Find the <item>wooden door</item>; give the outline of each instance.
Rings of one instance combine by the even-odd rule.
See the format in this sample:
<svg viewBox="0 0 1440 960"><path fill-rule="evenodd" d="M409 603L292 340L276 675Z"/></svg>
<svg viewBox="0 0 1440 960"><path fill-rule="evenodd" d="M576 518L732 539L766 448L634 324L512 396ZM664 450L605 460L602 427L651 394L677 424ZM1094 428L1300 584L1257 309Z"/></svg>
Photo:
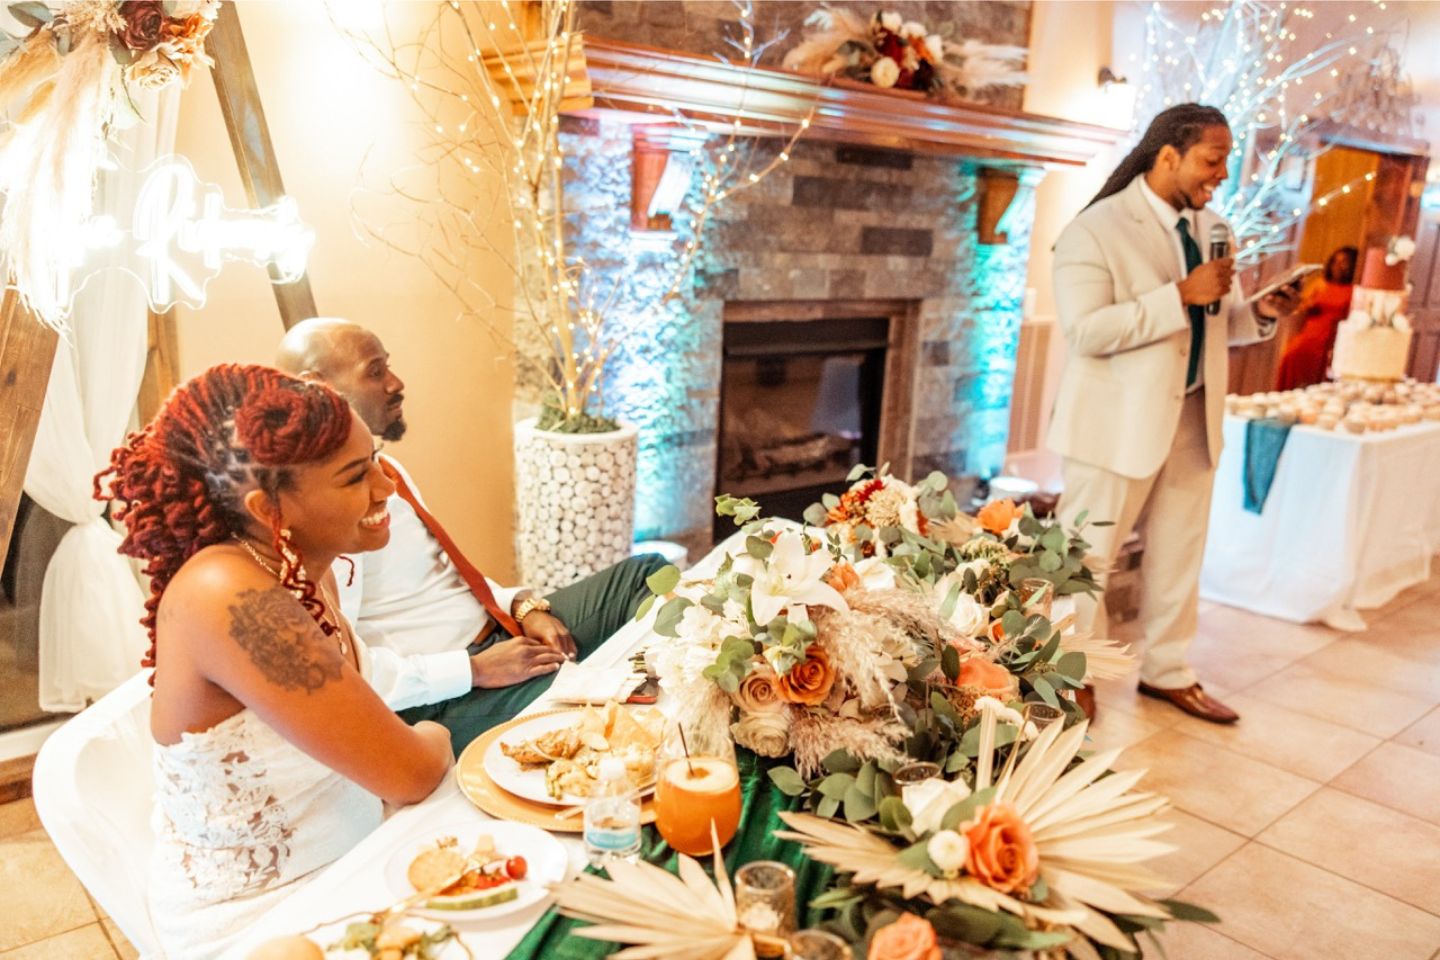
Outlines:
<svg viewBox="0 0 1440 960"><path fill-rule="evenodd" d="M1440 364L1440 276L1436 276L1440 269L1440 210L1422 210L1415 232L1417 248L1411 267L1410 277L1412 285L1408 311L1414 328L1408 372L1415 379L1426 382L1435 382Z"/></svg>

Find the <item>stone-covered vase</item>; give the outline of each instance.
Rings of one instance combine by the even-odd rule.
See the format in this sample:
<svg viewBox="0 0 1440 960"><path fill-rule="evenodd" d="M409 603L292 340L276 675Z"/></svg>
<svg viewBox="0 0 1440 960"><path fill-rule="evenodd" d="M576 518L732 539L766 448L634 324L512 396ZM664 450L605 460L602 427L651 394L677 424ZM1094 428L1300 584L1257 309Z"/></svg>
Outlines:
<svg viewBox="0 0 1440 960"><path fill-rule="evenodd" d="M516 478L517 552L520 582L544 593L562 587L629 557L633 538L637 451L637 428L628 425L606 433L558 433L536 429L535 418L517 423L514 430Z"/></svg>

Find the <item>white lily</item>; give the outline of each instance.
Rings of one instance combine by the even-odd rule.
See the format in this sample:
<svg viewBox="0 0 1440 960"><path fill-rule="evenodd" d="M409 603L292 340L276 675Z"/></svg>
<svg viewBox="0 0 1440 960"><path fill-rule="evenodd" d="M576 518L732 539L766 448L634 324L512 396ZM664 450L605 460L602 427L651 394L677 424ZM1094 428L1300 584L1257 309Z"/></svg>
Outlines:
<svg viewBox="0 0 1440 960"><path fill-rule="evenodd" d="M841 594L823 580L833 563L827 551L807 552L801 534L786 532L779 536L769 557L763 561L749 556L738 558L735 563L735 570L752 576L751 611L757 624L763 627L784 611L813 604L843 611L848 610L848 605Z"/></svg>

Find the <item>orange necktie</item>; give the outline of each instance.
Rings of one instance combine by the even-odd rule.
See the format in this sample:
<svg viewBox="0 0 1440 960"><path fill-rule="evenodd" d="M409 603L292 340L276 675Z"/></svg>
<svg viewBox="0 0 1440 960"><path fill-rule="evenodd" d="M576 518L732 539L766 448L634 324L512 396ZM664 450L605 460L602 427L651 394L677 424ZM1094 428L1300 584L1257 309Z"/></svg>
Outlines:
<svg viewBox="0 0 1440 960"><path fill-rule="evenodd" d="M379 459L383 472L395 483L398 493L413 509L418 517L450 558L460 576L483 607L511 636L518 637L523 635L521 628L509 613L500 608L486 579L466 558L436 519L418 500L406 482L402 473L383 457Z"/></svg>

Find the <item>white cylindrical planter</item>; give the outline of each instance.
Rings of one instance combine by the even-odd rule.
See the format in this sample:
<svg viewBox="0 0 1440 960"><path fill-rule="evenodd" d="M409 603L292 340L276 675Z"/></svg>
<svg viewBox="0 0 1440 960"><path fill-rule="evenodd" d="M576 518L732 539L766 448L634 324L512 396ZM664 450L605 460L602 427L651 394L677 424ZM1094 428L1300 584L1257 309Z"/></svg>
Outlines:
<svg viewBox="0 0 1440 960"><path fill-rule="evenodd" d="M533 418L517 423L514 430L516 475L517 555L521 583L545 593L563 586L629 557L633 537L637 447L637 428L628 425L607 433L573 434L537 430Z"/></svg>

